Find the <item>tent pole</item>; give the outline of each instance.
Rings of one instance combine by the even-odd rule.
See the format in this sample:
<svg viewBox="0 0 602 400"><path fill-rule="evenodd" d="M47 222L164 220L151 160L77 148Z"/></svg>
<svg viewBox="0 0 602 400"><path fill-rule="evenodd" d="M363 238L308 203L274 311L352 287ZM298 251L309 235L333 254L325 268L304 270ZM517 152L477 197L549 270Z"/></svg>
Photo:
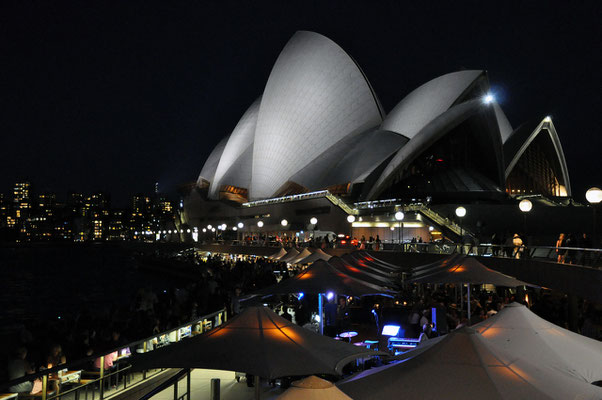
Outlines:
<svg viewBox="0 0 602 400"><path fill-rule="evenodd" d="M324 334L324 330L323 311L323 297L321 293L319 293L318 296L318 303L319 323L319 331L322 336Z"/></svg>
<svg viewBox="0 0 602 400"><path fill-rule="evenodd" d="M260 377L256 375L254 377L255 400L260 400L261 396L261 388L260 383L261 385Z"/></svg>
<svg viewBox="0 0 602 400"><path fill-rule="evenodd" d="M470 288L470 283L468 283L467 286L468 295L467 296L467 303L468 321L468 325L469 327L471 323L470 318L471 320L471 302L470 295L471 297Z"/></svg>
<svg viewBox="0 0 602 400"><path fill-rule="evenodd" d="M463 296L462 292L463 288L463 284L462 283L459 291L459 295L460 313L460 318L463 313L464 307L463 300ZM456 285L457 286L457 282ZM457 287L456 288L457 291Z"/></svg>

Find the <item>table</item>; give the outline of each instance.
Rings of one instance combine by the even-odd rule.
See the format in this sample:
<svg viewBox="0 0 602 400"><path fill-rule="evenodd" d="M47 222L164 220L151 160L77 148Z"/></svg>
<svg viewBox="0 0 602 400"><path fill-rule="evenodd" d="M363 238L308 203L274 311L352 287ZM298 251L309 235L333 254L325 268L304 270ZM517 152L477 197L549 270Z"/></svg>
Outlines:
<svg viewBox="0 0 602 400"><path fill-rule="evenodd" d="M73 370L71 371L66 371L61 375L59 376L60 384L73 383L78 383L81 379L82 370Z"/></svg>

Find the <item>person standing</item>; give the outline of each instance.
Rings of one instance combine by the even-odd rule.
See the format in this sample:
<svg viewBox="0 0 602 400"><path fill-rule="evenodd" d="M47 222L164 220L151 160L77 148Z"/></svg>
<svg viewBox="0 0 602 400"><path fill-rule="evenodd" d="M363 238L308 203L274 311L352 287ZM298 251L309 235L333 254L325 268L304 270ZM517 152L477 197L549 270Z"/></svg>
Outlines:
<svg viewBox="0 0 602 400"><path fill-rule="evenodd" d="M565 261L565 256L566 258L565 250L561 248L566 246L565 245L565 234L561 233L556 243L557 262L560 263L564 263Z"/></svg>

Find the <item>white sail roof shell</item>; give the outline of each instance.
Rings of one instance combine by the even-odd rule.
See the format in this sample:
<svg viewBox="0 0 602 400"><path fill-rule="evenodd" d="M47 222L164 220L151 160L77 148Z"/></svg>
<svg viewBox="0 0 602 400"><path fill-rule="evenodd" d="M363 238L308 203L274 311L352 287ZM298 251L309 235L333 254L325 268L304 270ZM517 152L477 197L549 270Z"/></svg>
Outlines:
<svg viewBox="0 0 602 400"><path fill-rule="evenodd" d="M427 82L410 93L389 113L381 126L381 129L399 133L411 139L436 117L448 110L479 77L485 73L481 70L464 70L446 74Z"/></svg>
<svg viewBox="0 0 602 400"><path fill-rule="evenodd" d="M235 184L230 182L223 182L224 177L237 161L253 144L255 130L261 97L260 97L248 108L241 118L231 134L223 151L215 172L214 178L211 183L209 193L211 197L216 197L220 187L224 184Z"/></svg>
<svg viewBox="0 0 602 400"><path fill-rule="evenodd" d="M296 33L287 44L276 61L264 90L258 117L253 150L252 181L249 195L251 199L270 197L298 171L307 165L320 153L346 136L365 131L382 123L382 113L371 87L359 67L341 48L328 38L312 32L301 31Z"/></svg>
<svg viewBox="0 0 602 400"><path fill-rule="evenodd" d="M213 181L217 167L223 152L228 140L229 136L227 136L220 141L215 147L210 154L205 163L197 180L197 184L200 185L202 180L205 180L211 182Z"/></svg>

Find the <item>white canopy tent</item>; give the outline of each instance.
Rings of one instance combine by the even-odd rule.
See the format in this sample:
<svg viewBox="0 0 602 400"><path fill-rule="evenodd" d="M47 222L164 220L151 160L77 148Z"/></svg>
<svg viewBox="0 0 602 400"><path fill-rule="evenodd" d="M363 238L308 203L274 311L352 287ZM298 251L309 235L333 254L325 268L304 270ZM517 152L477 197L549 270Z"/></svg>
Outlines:
<svg viewBox="0 0 602 400"><path fill-rule="evenodd" d="M594 340L562 328L539 317L522 304L512 303L490 318L474 326L487 340L496 345L508 353L540 365L545 365L588 383L602 380L602 342Z"/></svg>
<svg viewBox="0 0 602 400"><path fill-rule="evenodd" d="M297 264L310 264L316 261L321 260L328 261L332 256L329 255L320 249L316 249L312 254L305 258L301 260L297 261Z"/></svg>
<svg viewBox="0 0 602 400"><path fill-rule="evenodd" d="M407 353L404 360L398 363L360 373L337 384L340 389L355 400L368 399L372 400L400 398L407 399L445 399L449 400L484 399L506 399L511 400L522 399L593 400L602 398L602 388L572 378L552 368L527 361L505 352L494 345L473 329L466 327L449 334L425 348L420 347Z"/></svg>
<svg viewBox="0 0 602 400"><path fill-rule="evenodd" d="M280 248L279 251L269 256L268 258L272 259L276 259L276 260L281 258L287 255L287 251L282 248Z"/></svg>
<svg viewBox="0 0 602 400"><path fill-rule="evenodd" d="M289 260L290 264L297 264L304 259L310 256L312 253L308 248L304 248L298 255L297 257L290 261Z"/></svg>
<svg viewBox="0 0 602 400"><path fill-rule="evenodd" d="M279 259L280 261L289 263L293 260L297 258L299 254L300 254L298 250L294 248L293 248L287 252L287 254Z"/></svg>

